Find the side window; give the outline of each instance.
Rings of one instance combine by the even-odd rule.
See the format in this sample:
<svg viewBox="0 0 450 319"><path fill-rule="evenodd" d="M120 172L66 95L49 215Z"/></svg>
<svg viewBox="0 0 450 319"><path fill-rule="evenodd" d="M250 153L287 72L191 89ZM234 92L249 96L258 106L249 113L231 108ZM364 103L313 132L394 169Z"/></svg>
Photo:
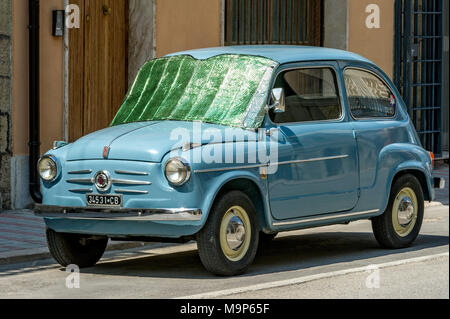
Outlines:
<svg viewBox="0 0 450 319"><path fill-rule="evenodd" d="M395 115L396 100L391 91L381 79L371 73L357 69L346 69L344 72L344 77L350 110L353 116L358 119L365 118L389 118Z"/></svg>
<svg viewBox="0 0 450 319"><path fill-rule="evenodd" d="M278 77L275 83L275 88L283 88L286 96L286 112L282 113L269 113L271 120L275 123L303 122L314 121L335 120L341 118L341 106L337 86L336 76L334 70L330 68L305 68L303 69L291 70L281 73Z"/></svg>

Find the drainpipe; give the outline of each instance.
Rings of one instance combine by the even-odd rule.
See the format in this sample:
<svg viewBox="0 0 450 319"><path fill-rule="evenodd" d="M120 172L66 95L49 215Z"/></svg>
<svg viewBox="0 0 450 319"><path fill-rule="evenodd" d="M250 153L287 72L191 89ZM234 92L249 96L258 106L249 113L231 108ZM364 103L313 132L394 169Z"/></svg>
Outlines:
<svg viewBox="0 0 450 319"><path fill-rule="evenodd" d="M37 164L40 156L40 117L39 108L40 104L39 83L39 6L39 0L29 0L29 176L30 174L29 186L30 194L33 200L37 203L42 203L42 195L40 191L40 179L37 168Z"/></svg>

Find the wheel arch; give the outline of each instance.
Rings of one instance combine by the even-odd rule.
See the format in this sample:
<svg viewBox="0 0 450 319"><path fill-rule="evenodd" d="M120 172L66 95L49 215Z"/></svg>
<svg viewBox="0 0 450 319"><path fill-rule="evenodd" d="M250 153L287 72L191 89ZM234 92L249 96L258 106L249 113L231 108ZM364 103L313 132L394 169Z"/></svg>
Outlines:
<svg viewBox="0 0 450 319"><path fill-rule="evenodd" d="M263 191L257 183L251 179L247 177L235 177L224 182L220 187L216 193L211 204L208 214L209 215L211 209L215 202L224 194L228 192L233 190L237 190L242 192L247 195L252 202L255 208L257 214L258 226L259 229L269 231L269 223L267 219L267 209L264 199Z"/></svg>
<svg viewBox="0 0 450 319"><path fill-rule="evenodd" d="M384 195L380 203L380 211L383 212L387 207L392 188L397 179L406 174L410 174L416 177L419 181L422 188L425 201L430 201L434 199L434 191L432 183L431 160L427 152L421 146L404 143L396 143L385 147L380 153L377 169L378 172L375 181L376 186L375 188L379 193Z"/></svg>
<svg viewBox="0 0 450 319"><path fill-rule="evenodd" d="M398 179L403 176L408 174L412 175L416 177L420 183L422 188L424 198L427 202L432 200L432 195L427 180L425 173L420 169L416 168L410 168L408 169L404 169L397 172L394 176L391 182L390 188L391 190L393 186Z"/></svg>

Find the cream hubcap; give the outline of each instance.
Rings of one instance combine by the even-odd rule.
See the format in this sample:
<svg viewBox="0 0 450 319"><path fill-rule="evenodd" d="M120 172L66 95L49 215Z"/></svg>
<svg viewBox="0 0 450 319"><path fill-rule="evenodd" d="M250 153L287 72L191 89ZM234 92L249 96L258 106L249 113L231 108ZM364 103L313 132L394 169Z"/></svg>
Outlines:
<svg viewBox="0 0 450 319"><path fill-rule="evenodd" d="M244 257L248 250L251 238L251 229L250 220L245 210L239 206L233 206L225 214L222 220L220 228L220 242L221 248L226 258L232 261L239 261Z"/></svg>
<svg viewBox="0 0 450 319"><path fill-rule="evenodd" d="M396 232L399 236L404 237L408 236L412 231L416 223L418 211L418 203L416 195L414 191L411 188L407 187L401 190L396 197L393 206L393 212L392 216L393 220L393 225Z"/></svg>

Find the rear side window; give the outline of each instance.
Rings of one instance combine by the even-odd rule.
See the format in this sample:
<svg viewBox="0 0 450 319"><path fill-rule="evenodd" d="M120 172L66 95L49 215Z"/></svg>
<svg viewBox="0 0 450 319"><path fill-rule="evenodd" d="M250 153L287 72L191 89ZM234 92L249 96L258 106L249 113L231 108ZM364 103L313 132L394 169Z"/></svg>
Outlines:
<svg viewBox="0 0 450 319"><path fill-rule="evenodd" d="M286 112L282 113L274 113L270 111L270 118L275 123L282 123L303 122L316 121L335 120L341 118L341 105L337 87L336 76L334 70L330 68L306 68L302 69L290 70L280 74L275 83L274 88L284 88L286 99Z"/></svg>
<svg viewBox="0 0 450 319"><path fill-rule="evenodd" d="M396 100L393 94L389 88L380 78L369 72L357 69L346 69L344 72L345 83L350 109L353 116L358 119L365 118L389 118L395 116Z"/></svg>

